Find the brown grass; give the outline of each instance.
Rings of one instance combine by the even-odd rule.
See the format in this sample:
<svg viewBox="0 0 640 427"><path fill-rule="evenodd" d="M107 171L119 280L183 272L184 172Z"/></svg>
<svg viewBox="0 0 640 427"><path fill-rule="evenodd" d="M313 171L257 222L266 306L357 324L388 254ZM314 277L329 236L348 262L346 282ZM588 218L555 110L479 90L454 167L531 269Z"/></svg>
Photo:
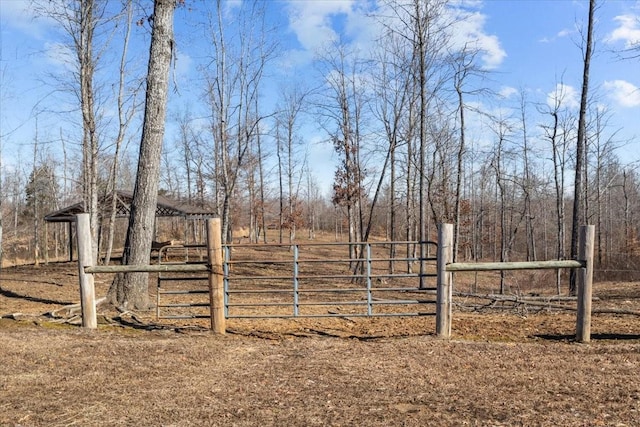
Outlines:
<svg viewBox="0 0 640 427"><path fill-rule="evenodd" d="M3 269L0 276L0 389L0 426L136 425L287 426L373 426L478 425L509 426L640 426L640 321L636 316L594 315L593 340L590 344L574 343L575 314L563 311L510 309L454 313L452 341L435 339L433 317L266 320L230 320L226 336L213 336L198 322L156 322L152 313L138 313L135 318L124 316L116 323L117 312L104 312L97 332L55 322L44 314L78 300L75 264L53 264L38 267L28 266ZM639 308L638 284L599 283L594 287L599 307ZM107 289L109 277L97 277L98 296ZM530 279L514 278L523 292L530 292Z"/></svg>

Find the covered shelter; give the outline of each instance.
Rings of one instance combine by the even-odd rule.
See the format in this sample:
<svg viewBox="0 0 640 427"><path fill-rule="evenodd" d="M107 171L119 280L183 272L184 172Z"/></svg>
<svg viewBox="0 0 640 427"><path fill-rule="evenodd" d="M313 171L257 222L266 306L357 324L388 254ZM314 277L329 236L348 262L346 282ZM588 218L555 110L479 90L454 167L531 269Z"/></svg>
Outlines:
<svg viewBox="0 0 640 427"><path fill-rule="evenodd" d="M218 216L213 211L213 210L174 200L164 196L158 195L156 211L156 225L158 218L180 218L184 220L185 224L189 222L193 223L200 222L204 224L204 220ZM80 201L64 208L50 213L45 216L45 227L47 223L68 223L68 230L69 260L73 261L73 226L77 214L86 212L84 207L84 203ZM131 211L131 206L133 199L133 191L118 190L115 192L116 204L116 218L128 218ZM113 200L112 193L99 199L99 212L100 224L102 224L104 218L110 215L110 211ZM186 233L187 228L185 225L185 241L188 240Z"/></svg>

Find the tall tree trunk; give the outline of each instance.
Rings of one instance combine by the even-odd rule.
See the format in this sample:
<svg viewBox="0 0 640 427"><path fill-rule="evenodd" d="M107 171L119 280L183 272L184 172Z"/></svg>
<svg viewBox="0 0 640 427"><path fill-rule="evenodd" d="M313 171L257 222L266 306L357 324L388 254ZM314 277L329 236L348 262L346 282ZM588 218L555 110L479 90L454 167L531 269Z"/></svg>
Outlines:
<svg viewBox="0 0 640 427"><path fill-rule="evenodd" d="M572 222L571 255L572 259L576 259L578 255L578 235L581 218L583 217L583 192L584 156L586 141L586 114L588 99L588 90L590 65L592 54L595 0L590 0L586 46L583 61L583 78L579 119L576 146L576 162L574 184L574 196ZM576 270L572 268L570 277L569 293L574 296L577 290L576 275Z"/></svg>
<svg viewBox="0 0 640 427"><path fill-rule="evenodd" d="M79 9L78 34L75 42L76 53L78 58L79 72L80 96L83 127L83 198L86 210L90 215L90 226L92 242L92 250L94 259L98 258L98 235L99 229L97 180L98 168L98 138L96 126L94 89L93 84L96 65L93 49L94 34L97 24L97 19L95 15L95 0L81 0Z"/></svg>
<svg viewBox="0 0 640 427"><path fill-rule="evenodd" d="M126 63L133 12L132 1L127 1L127 13L125 31L123 42L123 49L120 62L119 75L117 104L118 114L118 133L116 137L110 180L111 189L110 194L111 199L110 214L108 222L108 232L105 259L104 263L109 264L112 253L117 212L117 188L120 150L125 138L126 131L135 111L135 96L133 102L129 111L125 111L125 89Z"/></svg>
<svg viewBox="0 0 640 427"><path fill-rule="evenodd" d="M122 263L129 265L145 265L149 263L155 223L162 142L164 136L170 65L173 53L173 19L176 0L154 0L153 26L148 68L145 110L141 141L137 175ZM109 298L112 303L124 309L148 309L149 304L148 287L148 273L125 273L116 276L109 291Z"/></svg>

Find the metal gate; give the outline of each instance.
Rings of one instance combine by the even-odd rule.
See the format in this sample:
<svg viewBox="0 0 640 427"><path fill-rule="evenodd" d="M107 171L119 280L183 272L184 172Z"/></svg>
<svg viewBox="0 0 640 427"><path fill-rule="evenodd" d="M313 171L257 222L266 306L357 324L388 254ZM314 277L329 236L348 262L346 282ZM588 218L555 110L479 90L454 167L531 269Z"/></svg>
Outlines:
<svg viewBox="0 0 640 427"><path fill-rule="evenodd" d="M435 279L436 273L435 242L425 242L424 252L428 255L421 261L415 254L421 253L418 242L381 242L360 243L317 243L225 245L223 265L225 317L230 319L388 316L408 316L435 315ZM184 274L163 272L158 274L157 295L157 318L176 319L208 317L209 302L207 277L201 273ZM158 262L164 264L206 263L206 247L201 245L166 246L159 251ZM430 287L425 285L427 281L432 282Z"/></svg>

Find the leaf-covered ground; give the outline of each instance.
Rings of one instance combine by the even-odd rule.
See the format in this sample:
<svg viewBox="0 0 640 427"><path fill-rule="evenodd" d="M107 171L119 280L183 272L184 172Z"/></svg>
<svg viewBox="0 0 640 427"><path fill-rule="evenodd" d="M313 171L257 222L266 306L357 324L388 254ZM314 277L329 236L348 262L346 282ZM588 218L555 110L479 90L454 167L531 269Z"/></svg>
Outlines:
<svg viewBox="0 0 640 427"><path fill-rule="evenodd" d="M212 336L201 323L159 324L151 313L121 314L103 311L97 331L87 331L46 315L79 299L75 263L2 269L0 279L0 426L134 425L289 426L421 426L430 425L557 426L640 426L640 317L629 315L595 314L592 322L593 341L588 344L574 343L575 313L565 311L512 309L471 312L459 308L454 311L452 340L437 340L433 317L389 318L347 318L282 320L229 320L226 336ZM639 283L597 283L594 288L595 306L638 310ZM97 279L97 295L103 295L108 285L108 277Z"/></svg>

